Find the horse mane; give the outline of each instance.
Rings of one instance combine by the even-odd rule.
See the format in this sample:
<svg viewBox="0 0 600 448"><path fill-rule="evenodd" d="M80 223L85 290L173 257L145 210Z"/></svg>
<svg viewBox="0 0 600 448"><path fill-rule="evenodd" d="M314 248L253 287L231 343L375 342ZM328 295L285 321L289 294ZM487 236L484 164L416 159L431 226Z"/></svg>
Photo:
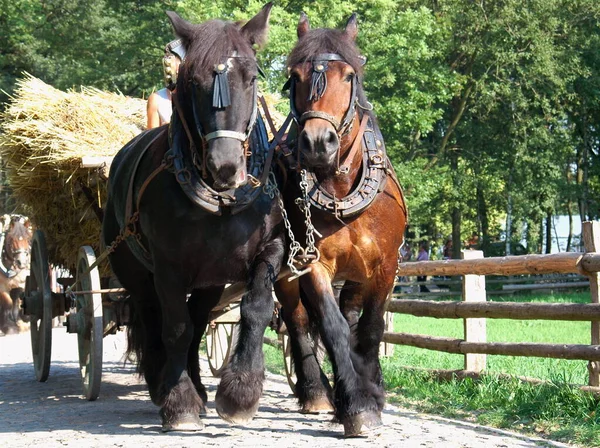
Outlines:
<svg viewBox="0 0 600 448"><path fill-rule="evenodd" d="M181 77L185 82L193 73L194 67L204 67L208 70L212 71L214 66L225 62L226 58L235 51L241 56L247 56L248 60L254 61L255 57L254 52L248 40L240 30L240 24L236 23L219 20L209 20L209 21L196 25L192 37L187 43L186 63L182 67L183 76ZM240 63L246 59L241 57ZM250 64L242 64L250 67Z"/></svg>
<svg viewBox="0 0 600 448"><path fill-rule="evenodd" d="M287 66L289 67L306 62L312 61L317 55L325 53L334 53L340 55L354 70L358 78L357 89L357 95L360 105L367 106L368 102L363 86L363 60L359 49L354 41L348 37L346 33L342 30L323 28L319 28L308 31L303 37L299 39L296 45L288 57ZM367 113L373 120L374 125L376 118L372 111L366 111L360 107L361 118L363 113Z"/></svg>

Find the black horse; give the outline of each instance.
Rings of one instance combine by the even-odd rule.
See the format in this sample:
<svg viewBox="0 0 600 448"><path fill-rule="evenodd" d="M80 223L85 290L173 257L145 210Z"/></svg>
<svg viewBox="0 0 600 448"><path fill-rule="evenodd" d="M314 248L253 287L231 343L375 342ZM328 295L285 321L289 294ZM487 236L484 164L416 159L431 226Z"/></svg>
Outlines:
<svg viewBox="0 0 600 448"><path fill-rule="evenodd" d="M284 247L280 209L267 188L273 184L269 177L271 159L264 125L257 111L257 66L254 50L265 42L271 7L270 3L244 25L214 19L199 25L190 24L171 11L167 14L186 54L180 69L174 99L172 124L147 131L126 145L113 160L109 180L109 194L103 224L103 241L109 248L112 271L130 295L132 317L128 328L129 351L136 355L139 372L144 375L153 402L161 408L163 430L198 430L203 427L199 415L204 411L207 395L199 374L198 345L207 325L208 315L228 283L246 282L247 289L241 303L241 332L233 358L222 375L216 398L216 408L222 418L235 423L245 423L256 413L264 379L263 334L273 312L272 286L280 270Z"/></svg>

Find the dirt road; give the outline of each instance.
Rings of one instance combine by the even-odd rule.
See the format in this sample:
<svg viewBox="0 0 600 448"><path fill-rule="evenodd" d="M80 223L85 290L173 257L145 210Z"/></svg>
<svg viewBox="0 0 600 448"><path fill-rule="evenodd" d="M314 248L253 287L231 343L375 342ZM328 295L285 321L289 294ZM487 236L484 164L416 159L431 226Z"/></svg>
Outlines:
<svg viewBox="0 0 600 448"><path fill-rule="evenodd" d="M29 334L0 337L0 448L20 447L183 447L202 446L227 448L252 447L302 448L329 447L471 447L476 448L511 447L566 446L461 422L428 416L388 405L383 416L385 427L371 434L368 438L342 439L343 427L329 423L331 416L301 415L284 377L268 374L260 409L253 421L245 427L229 425L218 417L214 408L214 395L218 380L206 375L205 383L209 389L209 409L204 421L206 427L202 432L191 434L175 433L161 434L158 410L150 401L144 385L133 372L131 365L123 365L122 358L126 341L123 333L105 338L102 387L99 400L90 403L81 398L76 335L67 334L63 328L53 329L52 361L49 380L45 383L36 383L32 365ZM203 363L203 372L209 372L208 365Z"/></svg>

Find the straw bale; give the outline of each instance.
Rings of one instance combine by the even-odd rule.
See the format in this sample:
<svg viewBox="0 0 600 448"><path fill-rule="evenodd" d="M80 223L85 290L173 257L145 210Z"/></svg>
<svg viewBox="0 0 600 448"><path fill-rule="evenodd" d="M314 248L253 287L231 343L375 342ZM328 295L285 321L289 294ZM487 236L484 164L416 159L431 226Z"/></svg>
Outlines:
<svg viewBox="0 0 600 448"><path fill-rule="evenodd" d="M83 188L87 188L96 199L98 206L102 207L106 199L107 182L99 169L81 168L80 164L82 156L114 156L120 148L143 129L145 124L145 101L91 88L83 87L78 91L63 92L48 85L27 73L24 78L20 80L7 108L0 116L0 154L6 167L6 176L16 198L23 205L23 210L37 227L44 231L48 245L50 262L74 271L78 249L81 245L90 245L99 253L101 225L90 202L83 193Z"/></svg>

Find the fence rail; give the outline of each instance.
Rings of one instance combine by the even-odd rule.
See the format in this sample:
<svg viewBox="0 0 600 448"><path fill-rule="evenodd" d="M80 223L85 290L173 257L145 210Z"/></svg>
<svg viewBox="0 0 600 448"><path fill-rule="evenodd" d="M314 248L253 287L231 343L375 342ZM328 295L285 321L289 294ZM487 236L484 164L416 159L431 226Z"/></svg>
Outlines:
<svg viewBox="0 0 600 448"><path fill-rule="evenodd" d="M486 368L486 354L543 357L588 360L589 386L600 387L600 300L599 289L600 273L600 222L585 222L582 227L586 253L566 253L543 255L510 256L499 258L483 258L482 251L463 251L463 259L438 261L400 263L399 276L462 276L462 302L391 299L386 310L391 312L439 318L463 318L465 331L464 339L457 339L400 333L385 332L383 342L405 345L465 355L465 371L479 373ZM559 304L508 302L486 302L485 275L562 274L578 273L588 277L591 296L591 304ZM521 319L538 319L591 322L591 345L522 343L493 343L486 340L486 318ZM546 284L547 289L553 284Z"/></svg>

